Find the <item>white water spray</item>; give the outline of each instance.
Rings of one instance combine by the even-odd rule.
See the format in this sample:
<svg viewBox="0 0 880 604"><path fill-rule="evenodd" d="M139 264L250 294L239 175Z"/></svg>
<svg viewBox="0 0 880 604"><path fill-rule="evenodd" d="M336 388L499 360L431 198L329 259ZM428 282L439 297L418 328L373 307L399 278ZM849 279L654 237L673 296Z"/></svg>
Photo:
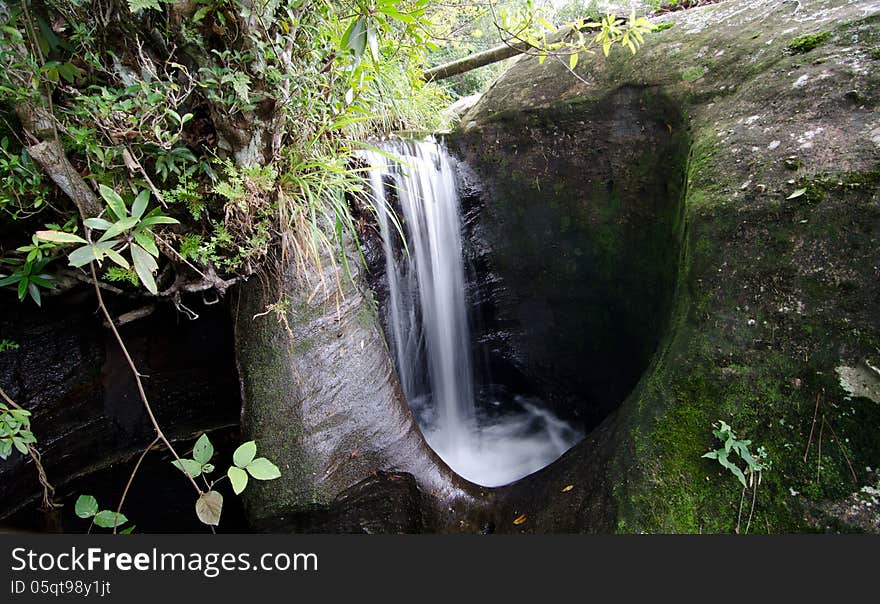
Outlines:
<svg viewBox="0 0 880 604"><path fill-rule="evenodd" d="M363 153L371 168L370 179L384 244L389 295L385 307L400 383L430 445L453 470L463 477L484 486L500 486L545 467L580 439L582 435L541 407L518 396L507 402L489 401L514 410L488 417L477 412L468 318L459 201L452 162L442 146L430 139L423 141L396 141L383 143L383 151L399 159L398 163L375 151ZM403 250L396 232L402 226L407 246ZM395 204L401 220L396 221L390 209Z"/></svg>

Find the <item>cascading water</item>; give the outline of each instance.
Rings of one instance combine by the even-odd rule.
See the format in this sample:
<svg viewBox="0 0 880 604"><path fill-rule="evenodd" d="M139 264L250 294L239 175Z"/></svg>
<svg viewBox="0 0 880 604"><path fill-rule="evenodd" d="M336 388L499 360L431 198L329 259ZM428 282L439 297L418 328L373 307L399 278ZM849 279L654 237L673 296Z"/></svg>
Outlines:
<svg viewBox="0 0 880 604"><path fill-rule="evenodd" d="M383 143L383 152L368 151L363 154L370 167L370 181L384 246L389 295L383 307L402 388L429 444L451 468L464 478L485 486L504 485L546 466L583 437L580 433L536 403L520 396L505 400L476 401L472 359L459 200L452 161L441 145L429 138L423 141L392 141ZM501 412L486 413L483 409L502 408Z"/></svg>

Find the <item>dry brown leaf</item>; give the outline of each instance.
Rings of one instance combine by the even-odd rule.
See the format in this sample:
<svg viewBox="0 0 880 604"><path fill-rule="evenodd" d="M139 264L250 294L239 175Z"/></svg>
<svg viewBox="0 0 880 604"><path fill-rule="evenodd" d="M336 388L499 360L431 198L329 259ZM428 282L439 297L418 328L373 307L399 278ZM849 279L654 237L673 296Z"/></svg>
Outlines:
<svg viewBox="0 0 880 604"><path fill-rule="evenodd" d="M516 525L520 525L526 522L527 518L527 514L523 513L515 519L514 518L513 524Z"/></svg>
<svg viewBox="0 0 880 604"><path fill-rule="evenodd" d="M570 484L563 488L561 492L563 492L563 493L571 491L574 487L574 485Z"/></svg>

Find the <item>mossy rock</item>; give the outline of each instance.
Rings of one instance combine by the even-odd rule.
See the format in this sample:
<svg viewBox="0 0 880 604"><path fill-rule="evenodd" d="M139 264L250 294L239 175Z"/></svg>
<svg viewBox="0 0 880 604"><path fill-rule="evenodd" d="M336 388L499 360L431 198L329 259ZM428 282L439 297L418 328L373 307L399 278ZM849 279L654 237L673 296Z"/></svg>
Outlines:
<svg viewBox="0 0 880 604"><path fill-rule="evenodd" d="M685 186L676 190L684 209L673 299L666 328L646 371L619 410L589 439L548 470L509 488L507 494L540 530L615 530L627 532L732 532L737 525L742 489L736 477L702 454L717 447L711 424L723 419L757 447L764 446L773 465L763 476L749 524L750 533L865 529L871 522L828 521L827 516L874 478L867 469L880 467L880 403L866 395L872 388L841 387L841 375L875 375L880 355L880 283L877 252L880 239L880 116L876 110L880 85L875 63L880 32L876 3L818 0L772 4L755 0L719 3L664 17L676 25L651 36L635 58L622 49L578 63L576 79L561 65L524 57L464 117L455 141L484 141L483 163L498 138L529 130L534 121L574 111L564 124L601 119L594 109L628 88L649 91L680 113L686 138ZM591 485L595 492L579 495L576 504L556 504L565 483ZM517 162L530 151L521 148L506 157L505 175L529 172ZM748 490L740 530L744 532L751 502ZM532 145L552 149L554 141L538 138ZM580 139L587 150L608 141ZM553 192L555 183L549 179L541 188ZM558 138L571 134L561 127Z"/></svg>

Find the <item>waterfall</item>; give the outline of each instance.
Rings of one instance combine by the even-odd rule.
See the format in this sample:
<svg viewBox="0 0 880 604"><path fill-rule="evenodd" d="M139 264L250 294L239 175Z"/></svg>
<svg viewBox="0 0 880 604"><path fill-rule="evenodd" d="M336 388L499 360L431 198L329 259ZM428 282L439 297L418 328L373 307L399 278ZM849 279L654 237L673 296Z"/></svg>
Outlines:
<svg viewBox="0 0 880 604"><path fill-rule="evenodd" d="M383 242L388 291L384 306L386 331L391 343L401 385L429 444L453 470L466 478L486 486L499 486L544 467L580 439L580 434L537 404L518 396L514 402L519 411L486 421L478 412L475 397L475 378L472 360L460 204L452 161L443 147L432 139L420 141L395 140L382 143L382 150L362 152L370 168L370 185Z"/></svg>

